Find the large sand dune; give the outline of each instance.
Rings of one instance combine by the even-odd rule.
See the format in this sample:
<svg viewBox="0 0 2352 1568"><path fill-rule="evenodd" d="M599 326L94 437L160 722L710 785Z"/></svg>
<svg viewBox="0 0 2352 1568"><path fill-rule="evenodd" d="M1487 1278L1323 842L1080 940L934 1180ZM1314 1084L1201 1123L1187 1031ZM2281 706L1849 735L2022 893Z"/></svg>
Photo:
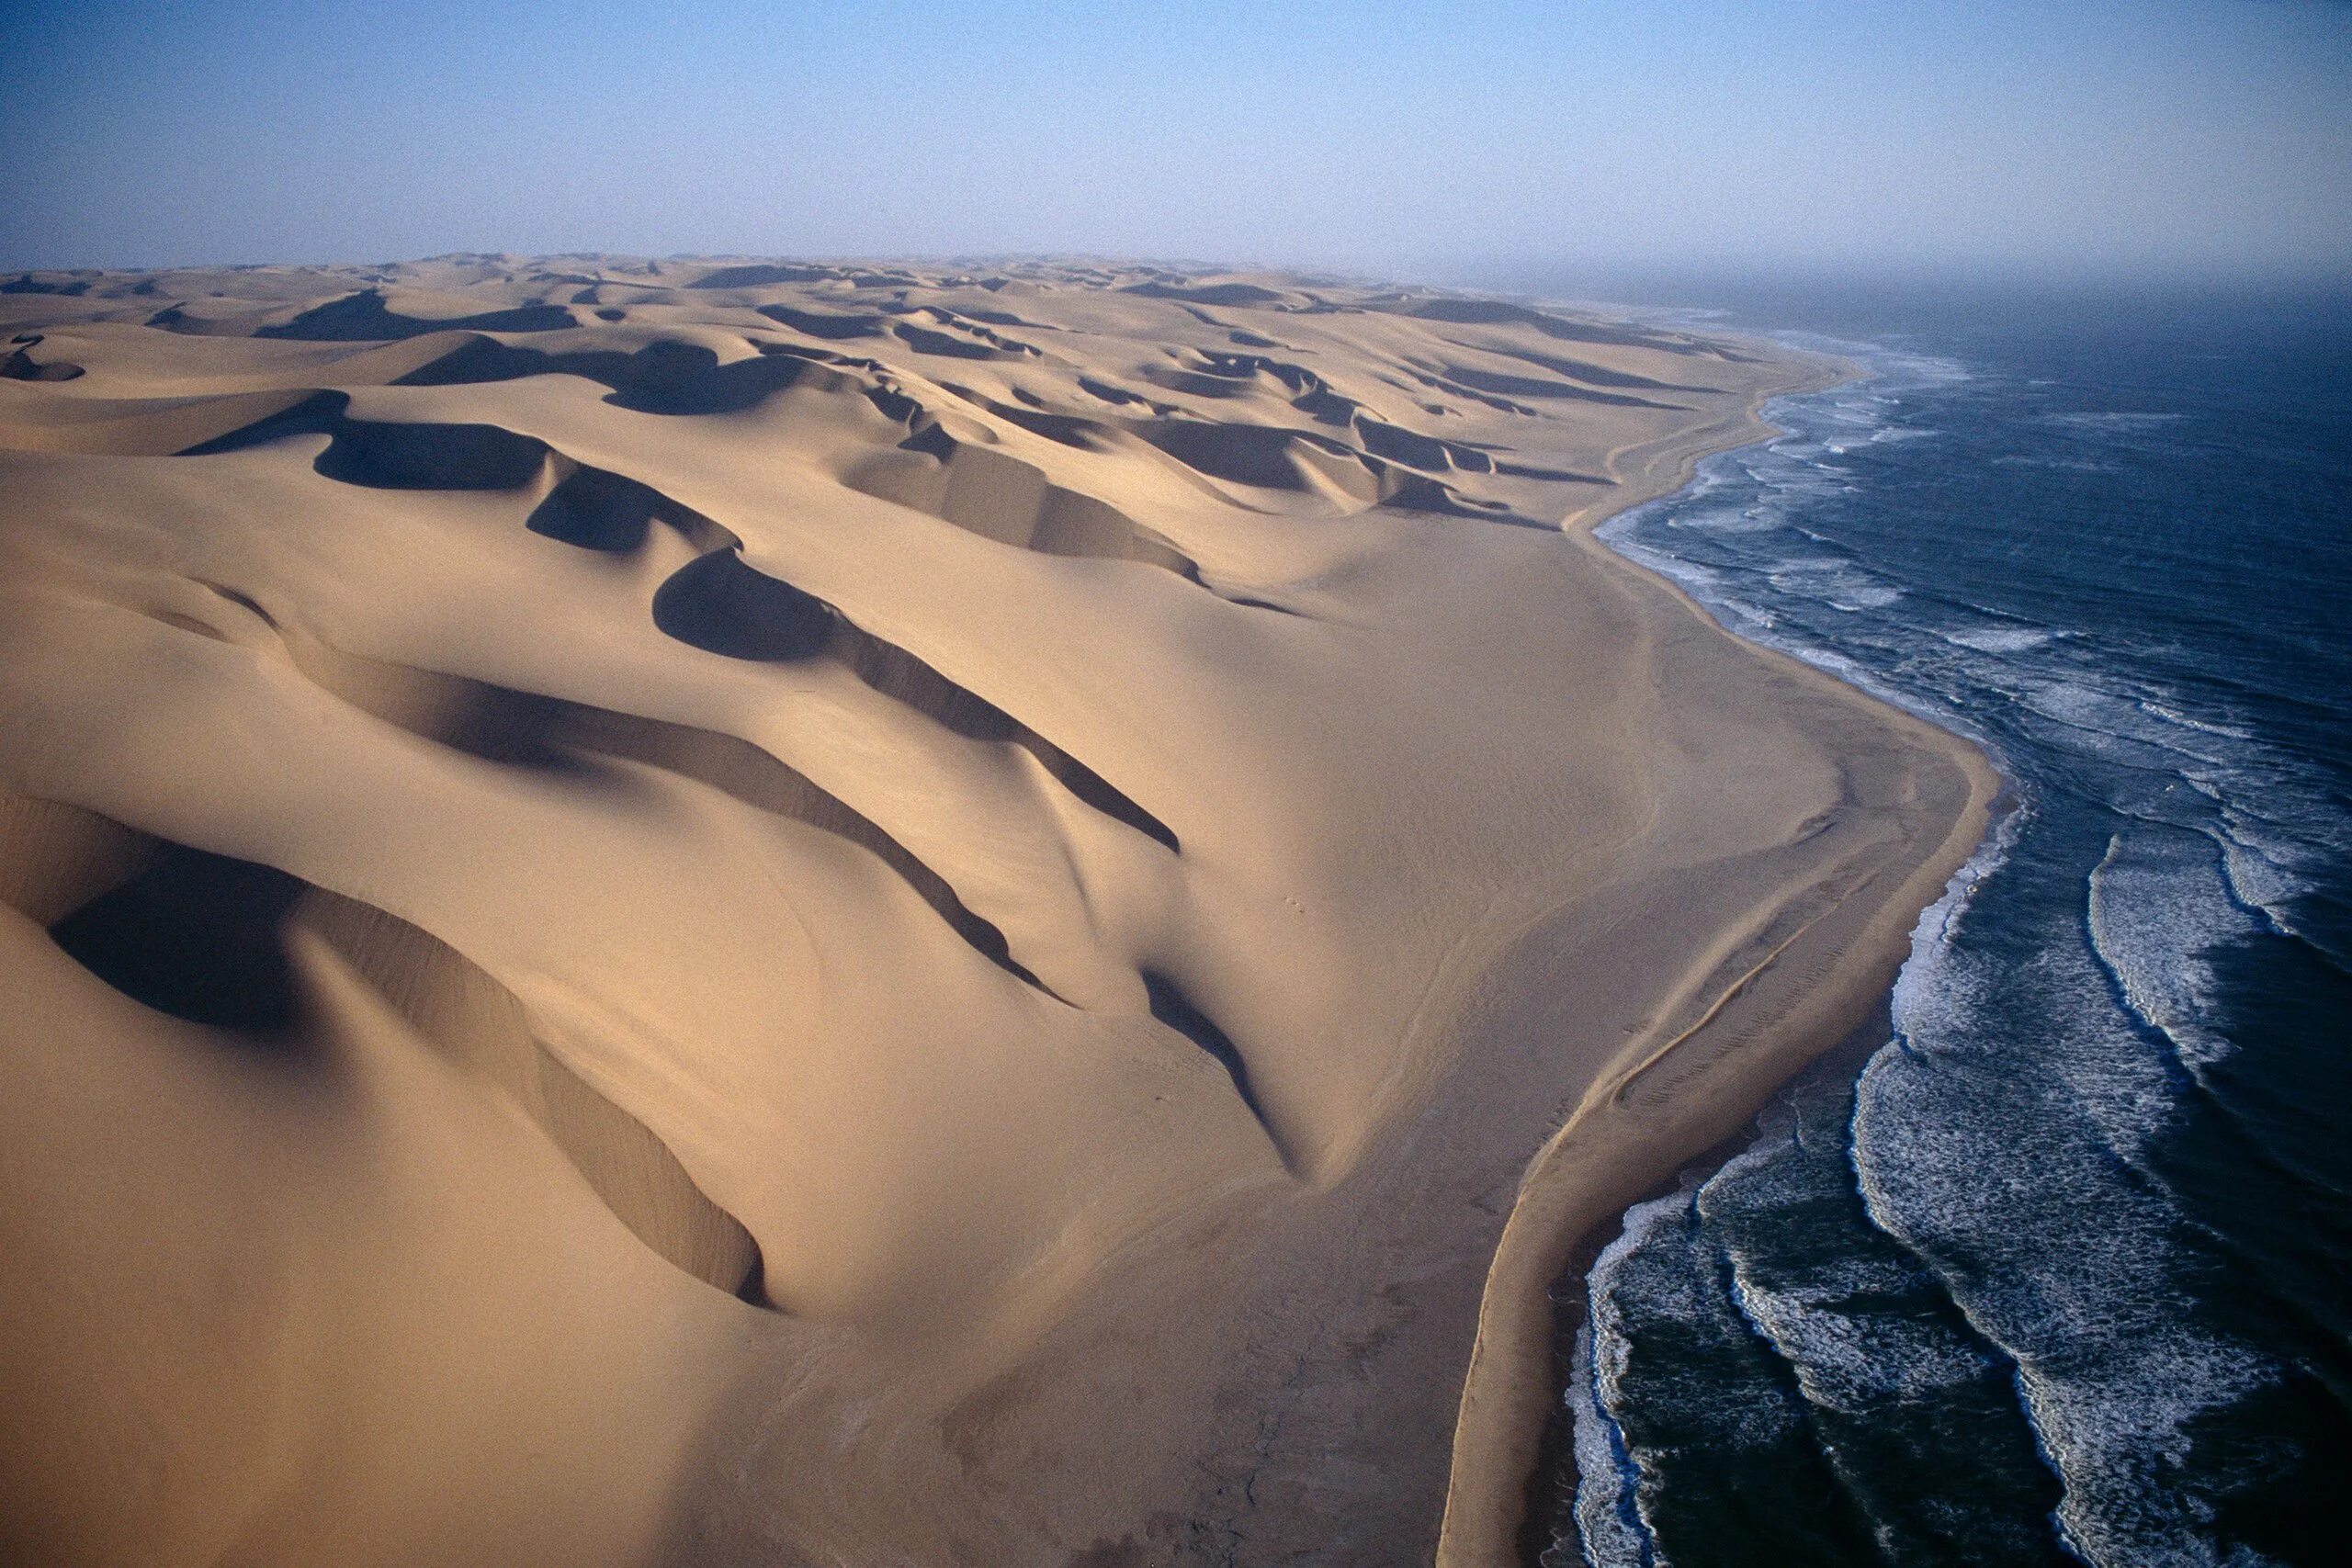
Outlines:
<svg viewBox="0 0 2352 1568"><path fill-rule="evenodd" d="M1418 1563L1507 1562L1550 1381L1547 1287L1578 1235L1735 1127L1770 1086L1861 1018L1981 821L1988 775L1956 741L1727 636L1581 530L1747 438L1761 397L1838 373L1776 350L1470 299L1106 265L972 270L462 256L408 266L25 276L0 296L0 1557L42 1565Z"/></svg>

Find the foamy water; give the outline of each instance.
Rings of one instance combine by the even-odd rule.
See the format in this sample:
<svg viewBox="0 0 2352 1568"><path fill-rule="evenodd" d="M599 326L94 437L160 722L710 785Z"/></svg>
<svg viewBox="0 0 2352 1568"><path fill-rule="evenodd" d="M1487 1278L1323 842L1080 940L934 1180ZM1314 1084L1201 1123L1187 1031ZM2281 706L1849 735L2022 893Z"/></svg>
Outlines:
<svg viewBox="0 0 2352 1568"><path fill-rule="evenodd" d="M2352 882L2352 412L2251 359L2192 362L2169 324L2154 322L2095 355L2081 337L2018 326L1898 343L1803 340L1862 360L1872 378L1773 406L1781 438L1708 462L1691 489L1603 527L1615 548L1679 581L1733 630L1790 651L1986 745L2009 780L2012 810L1920 926L1893 1000L1894 1036L1853 1081L1807 1085L1769 1115L1754 1146L1693 1188L1634 1210L1587 1280L1590 1310L1566 1397L1577 1473L1546 1561L1599 1564L1782 1562L2211 1563L2320 1562L2342 1540L2352 1384L2352 1067L2344 1050Z"/></svg>

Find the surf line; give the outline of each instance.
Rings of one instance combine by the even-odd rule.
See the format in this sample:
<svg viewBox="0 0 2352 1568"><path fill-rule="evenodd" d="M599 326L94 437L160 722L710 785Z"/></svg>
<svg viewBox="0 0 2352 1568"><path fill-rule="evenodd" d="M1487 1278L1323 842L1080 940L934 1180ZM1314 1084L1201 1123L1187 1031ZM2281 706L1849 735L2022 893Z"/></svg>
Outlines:
<svg viewBox="0 0 2352 1568"><path fill-rule="evenodd" d="M1646 1190L1621 1190L1620 1172L1675 1168L1723 1142L1736 1127L1643 1125L1628 1098L1644 1077L1689 1055L1732 1007L1816 930L1877 884L1886 868L1881 864L1848 885L1718 991L1694 1021L1589 1089L1577 1108L1529 1162L1492 1260L1459 1405L1446 1503L1435 1562L1438 1568L1519 1568L1519 1542L1541 1438L1557 1395L1549 1369L1555 1325L1550 1292L1581 1239L1624 1211ZM1790 1053L1762 1048L1706 1055L1692 1067L1693 1077L1717 1078L1744 1066L1772 1065L1769 1082L1726 1098L1739 1100L1742 1122L1818 1050ZM1818 1033L1800 1024L1770 1030L1776 1041Z"/></svg>
<svg viewBox="0 0 2352 1568"><path fill-rule="evenodd" d="M1860 990L1842 984L1800 987L1785 998L1765 998L1752 1032L1717 1050L1712 1033L1773 972L1800 963L1825 941L1832 962L1860 948L1888 948L1887 980L1871 994L1883 1002L1899 986L1922 919L1930 919L1982 851L2007 776L1993 761L1982 778L1963 761L1965 803L1931 843L1911 835L1839 892L1819 883L1763 919L1749 940L1758 941L1815 897L1829 897L1747 969L1730 979L1690 1024L1593 1085L1527 1164L1491 1259L1459 1403L1435 1568L1521 1568L1547 1431L1561 1393L1554 1367L1556 1322L1551 1292L1586 1242L1688 1162L1725 1147L1775 1093L1863 1021L1849 1006ZM1860 678L1740 627L1666 570L1604 538L1601 543L1735 639L1799 661L1868 703L1884 703L1984 755L1982 743ZM1873 378L1871 365L1841 355L1828 377L1758 399L1742 434L1706 456L1766 444L1787 432L1770 421L1773 404ZM1662 1068L1689 1062L1674 1087L1686 1090L1666 1106L1645 1103L1638 1089ZM1849 944L1821 927L1841 913L1860 920ZM1563 526L1593 534L1600 520L1586 513ZM1680 496L1700 483L1695 462L1681 472ZM1881 930L1894 910L1903 912L1899 929ZM1847 858L1845 874L1862 870Z"/></svg>

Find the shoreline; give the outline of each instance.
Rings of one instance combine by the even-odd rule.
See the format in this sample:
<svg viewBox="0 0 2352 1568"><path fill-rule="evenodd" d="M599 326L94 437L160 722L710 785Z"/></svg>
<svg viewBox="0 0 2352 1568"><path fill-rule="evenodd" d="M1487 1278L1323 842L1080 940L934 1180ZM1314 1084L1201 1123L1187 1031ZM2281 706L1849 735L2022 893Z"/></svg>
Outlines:
<svg viewBox="0 0 2352 1568"><path fill-rule="evenodd" d="M1696 1018L1630 1066L1598 1081L1526 1167L1489 1269L1469 1366L1464 1375L1436 1563L1442 1568L1517 1568L1528 1560L1537 1490L1554 1479L1541 1468L1558 1392L1553 1288L1596 1235L1634 1203L1665 1190L1690 1164L1741 1143L1748 1122L1780 1092L1886 1013L1917 927L1944 900L1995 830L2008 783L1982 745L1859 684L1840 680L1781 649L1737 636L1679 583L1611 549L1609 553L1741 649L1802 671L1860 706L1899 714L1959 767L1966 781L1943 833L1865 905L1846 961L1822 995L1794 1002L1774 1021L1766 1045L1707 1058L1710 1042L1743 1007L1768 1007L1777 980L1813 957L1839 919L1856 915L1843 898L1810 918L1713 994ZM1739 437L1655 454L1673 482L1618 504L1594 504L1564 520L1563 530L1606 550L1596 531L1607 521L1688 489L1706 457L1769 441L1782 433L1763 416L1774 400L1815 394L1868 376L1854 361L1833 359L1816 378L1758 392L1737 424ZM1647 1117L1629 1103L1641 1078L1695 1056L1675 1080L1681 1107Z"/></svg>

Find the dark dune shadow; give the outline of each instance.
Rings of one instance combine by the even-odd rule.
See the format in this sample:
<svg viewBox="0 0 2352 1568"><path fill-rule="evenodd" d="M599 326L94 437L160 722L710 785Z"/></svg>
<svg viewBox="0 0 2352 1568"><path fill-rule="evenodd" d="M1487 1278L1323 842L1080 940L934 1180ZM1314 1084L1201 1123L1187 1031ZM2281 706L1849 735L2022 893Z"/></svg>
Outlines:
<svg viewBox="0 0 2352 1568"><path fill-rule="evenodd" d="M551 450L542 441L496 425L379 423L343 419L334 428L329 445L312 465L322 476L346 483L379 489L502 491L522 488L537 479Z"/></svg>
<svg viewBox="0 0 2352 1568"><path fill-rule="evenodd" d="M679 641L718 655L752 661L796 662L827 655L843 660L869 686L918 707L949 728L973 738L1023 746L1079 800L1170 849L1181 847L1171 829L1080 761L908 653L865 633L813 595L752 568L730 545L711 548L671 575L654 592L650 612L658 629ZM493 426L404 424L349 420L345 394L322 393L282 413L188 451L227 451L298 433L327 433L331 443L313 463L321 474L345 482L389 488L516 490L537 481L556 457L543 442ZM483 684L450 705L417 685L424 672L408 671L395 679L379 671L326 682L380 716L485 759L560 769L570 754L546 734L561 704ZM575 467L533 510L526 523L536 532L585 548L617 552L640 547L651 522L666 522L705 546L728 536L714 524L634 479L598 469ZM1042 484L1028 500L1026 543L1046 552L1144 559L1198 581L1189 558L1137 533L1130 520L1102 502ZM796 375L811 367L804 360L784 359ZM1008 470L1027 467L985 453Z"/></svg>
<svg viewBox="0 0 2352 1568"><path fill-rule="evenodd" d="M972 739L1017 745L1029 751L1065 789L1091 808L1155 840L1172 852L1182 852L1177 835L1157 818L1084 763L979 695L952 681L910 652L870 634L841 616L833 651L871 688L922 711L946 728Z"/></svg>
<svg viewBox="0 0 2352 1568"><path fill-rule="evenodd" d="M1362 412L1363 405L1319 383L1292 399L1290 406L1322 423L1341 428L1349 426Z"/></svg>
<svg viewBox="0 0 2352 1568"><path fill-rule="evenodd" d="M841 340L884 335L890 323L882 314L843 314L800 310L777 303L760 307L758 313L809 336L829 340Z"/></svg>
<svg viewBox="0 0 2352 1568"><path fill-rule="evenodd" d="M1360 413L1353 422L1353 429L1366 450L1378 457L1411 468L1441 472L1452 469L1483 473L1494 470L1491 458L1479 449L1422 434Z"/></svg>
<svg viewBox="0 0 2352 1568"><path fill-rule="evenodd" d="M845 282L854 288L890 288L913 287L922 281L910 274L808 264L748 264L719 267L684 286L695 289L735 289L831 281Z"/></svg>
<svg viewBox="0 0 2352 1568"><path fill-rule="evenodd" d="M1205 368L1215 375L1244 378L1261 374L1272 378L1295 395L1324 388L1326 384L1320 374L1301 366L1263 356L1204 352L1201 355Z"/></svg>
<svg viewBox="0 0 2352 1568"><path fill-rule="evenodd" d="M1537 526L1510 513L1506 504L1463 495L1442 481L1328 436L1284 427L1192 420L1168 420L1135 426L1136 433L1180 462L1210 478L1263 488L1297 491L1306 488L1306 470L1315 470L1367 505ZM1466 468L1490 461L1474 448L1441 442L1438 456L1463 453Z"/></svg>
<svg viewBox="0 0 2352 1568"><path fill-rule="evenodd" d="M426 740L499 764L560 775L590 787L616 782L600 759L631 760L706 784L761 810L790 818L840 837L875 854L899 875L977 952L1026 984L1038 986L1034 975L1012 959L1001 931L967 908L946 881L854 808L759 747L734 735L607 709L461 676L367 660L317 643L288 646L309 678L349 705ZM811 597L777 582L791 594L830 621L833 613ZM734 571L759 578L728 550L702 559L735 562ZM756 596L760 590L736 582L718 592Z"/></svg>
<svg viewBox="0 0 2352 1568"><path fill-rule="evenodd" d="M640 481L604 469L571 463L538 439L490 425L415 424L351 420L345 413L347 395L322 391L283 412L183 451L185 457L240 450L299 434L326 434L330 444L313 461L314 472L341 482L378 489L512 491L537 483L551 463L561 476L526 519L530 531L599 552L620 553L642 547L652 523L664 523L707 548L721 536L715 524Z"/></svg>
<svg viewBox="0 0 2352 1568"><path fill-rule="evenodd" d="M301 1005L286 944L288 927L299 924L325 940L438 1054L491 1081L530 1116L639 1241L682 1270L753 1304L765 1305L759 1247L739 1221L703 1194L660 1137L582 1081L535 1039L523 1006L499 982L436 938L380 909L326 891L274 867L154 840L138 872L51 925L51 935L67 954L131 999L288 1061L310 1058L314 1048L300 1031Z"/></svg>
<svg viewBox="0 0 2352 1568"><path fill-rule="evenodd" d="M1210 369L1154 366L1147 368L1142 374L1155 384L1170 390L1195 397L1216 399L1242 398L1254 390L1253 378L1246 375L1225 375Z"/></svg>
<svg viewBox="0 0 2352 1568"><path fill-rule="evenodd" d="M1105 449L1106 429L1101 423L1080 416L988 401L985 406L995 414L1021 427L1073 448L1091 451Z"/></svg>
<svg viewBox="0 0 2352 1568"><path fill-rule="evenodd" d="M1012 739L1036 757L1042 766L1077 798L1098 812L1157 841L1171 852L1182 852L1178 836L1155 816L1076 758L1023 725Z"/></svg>
<svg viewBox="0 0 2352 1568"><path fill-rule="evenodd" d="M760 810L794 818L856 844L882 861L917 893L970 948L1027 986L1046 990L1032 972L1013 959L1002 931L965 905L949 883L883 829L830 792L759 747L732 735L578 705L566 705L553 733L561 746L602 755L629 759L701 782Z"/></svg>
<svg viewBox="0 0 2352 1568"><path fill-rule="evenodd" d="M1044 332L1050 332L1061 330L1045 323L1030 321L1008 311L990 310L972 310L963 313L972 321L994 325Z"/></svg>
<svg viewBox="0 0 2352 1568"><path fill-rule="evenodd" d="M827 360L820 352L766 344L756 356L721 364L715 351L703 344L657 341L633 352L595 349L556 354L480 337L395 380L398 387L489 383L549 374L569 374L601 383L610 389L610 403L635 412L674 416L741 412L814 375L828 374Z"/></svg>
<svg viewBox="0 0 2352 1568"><path fill-rule="evenodd" d="M1528 418L1541 417L1541 411L1529 404L1513 400L1500 395L1478 390L1461 383L1417 369L1408 371L1412 383L1444 393L1450 397L1478 404L1499 412ZM1411 391L1412 386L1404 381L1384 375L1382 378L1404 390Z"/></svg>
<svg viewBox="0 0 2352 1568"><path fill-rule="evenodd" d="M1210 306L1243 306L1280 303L1286 298L1282 293L1259 286L1237 282L1203 285L1190 285L1154 281L1130 286L1120 291L1143 297L1169 299Z"/></svg>
<svg viewBox="0 0 2352 1568"><path fill-rule="evenodd" d="M351 400L347 393L322 390L311 394L272 415L243 425L214 437L178 449L175 456L198 457L243 450L297 434L329 434L337 429Z"/></svg>
<svg viewBox="0 0 2352 1568"><path fill-rule="evenodd" d="M1082 762L977 694L951 680L911 653L859 627L824 601L749 566L733 547L702 556L669 578L654 594L653 614L657 627L678 640L729 658L794 664L825 656L846 665L868 688L912 707L967 739L1022 746L1075 798L1177 852L1180 840L1166 825Z"/></svg>
<svg viewBox="0 0 2352 1568"><path fill-rule="evenodd" d="M939 324L967 334L1012 356L1034 358L1043 358L1043 353L1034 345L994 330L975 315L965 315L935 307L926 307L921 311Z"/></svg>
<svg viewBox="0 0 2352 1568"><path fill-rule="evenodd" d="M1159 1021L1188 1039L1224 1068L1246 1107L1264 1130L1287 1166L1288 1155L1266 1117L1250 1081L1247 1062L1226 1032L1166 976L1148 969L1139 972L1147 990L1150 1013Z"/></svg>
<svg viewBox="0 0 2352 1568"><path fill-rule="evenodd" d="M685 565L662 583L652 599L652 617L660 630L679 641L724 657L755 661L798 662L822 653L834 636L834 614L825 603L792 585L750 568L732 548L710 552Z"/></svg>
<svg viewBox="0 0 2352 1568"><path fill-rule="evenodd" d="M638 355L616 349L556 352L506 344L489 337L475 337L391 381L391 386L411 387L489 383L548 374L573 374L615 388L635 379Z"/></svg>
<svg viewBox="0 0 2352 1568"><path fill-rule="evenodd" d="M339 695L418 734L486 761L585 778L588 772L574 754L560 744L557 733L568 706L561 700L496 684L419 671L404 680L394 675L374 693L359 693L347 681L335 687ZM304 666L315 679L323 674L315 654Z"/></svg>
<svg viewBox="0 0 2352 1568"><path fill-rule="evenodd" d="M148 1007L191 1022L231 1031L274 1048L284 1043L298 1015L297 993L279 929L306 885L271 867L166 842L158 844L138 873L51 926L51 935L63 951L114 988Z"/></svg>
<svg viewBox="0 0 2352 1568"><path fill-rule="evenodd" d="M1570 482L1613 487L1618 484L1618 479L1603 475L1499 460L1495 463L1495 471L1502 476L1556 482Z"/></svg>
<svg viewBox="0 0 2352 1568"><path fill-rule="evenodd" d="M1293 457L1315 438L1284 427L1192 419L1170 419L1136 426L1137 434L1187 467L1214 479L1262 488L1295 490L1302 488L1302 482Z"/></svg>
<svg viewBox="0 0 2352 1568"><path fill-rule="evenodd" d="M1546 527L1550 525L1518 516L1504 502L1463 495L1440 480L1414 472L1392 473L1384 483L1383 505L1399 510L1463 517L1521 526Z"/></svg>
<svg viewBox="0 0 2352 1568"><path fill-rule="evenodd" d="M1052 482L1037 466L1001 451L959 441L942 424L927 422L898 445L899 451L934 459L932 464L894 463L869 468L851 480L856 488L997 542L1049 555L1134 561L1163 570L1193 583L1201 582L1197 564L1174 544L1105 502ZM975 403L1018 424L1081 450L1108 446L1110 429L1086 418L1026 410L967 394Z"/></svg>
<svg viewBox="0 0 2352 1568"><path fill-rule="evenodd" d="M28 350L41 340L39 334L28 334L29 341L0 361L0 378L34 382L52 383L73 380L85 374L83 367L64 360L35 361Z"/></svg>
<svg viewBox="0 0 2352 1568"><path fill-rule="evenodd" d="M79 297L86 294L95 280L90 278L72 278L60 282L28 272L6 283L0 283L0 294L44 294L69 297Z"/></svg>
<svg viewBox="0 0 2352 1568"><path fill-rule="evenodd" d="M1308 618L1304 612L1261 598L1228 592L1219 594L1228 603L1239 607L1264 611L1295 618Z"/></svg>
<svg viewBox="0 0 2352 1568"><path fill-rule="evenodd" d="M578 547L607 553L624 553L642 547L654 523L666 523L700 543L717 536L717 525L641 482L610 471L582 466L561 479L529 514L526 525L532 532Z"/></svg>
<svg viewBox="0 0 2352 1568"><path fill-rule="evenodd" d="M551 450L543 441L494 425L376 422L348 418L349 395L336 391L321 391L277 413L179 451L178 456L199 457L243 450L299 434L327 434L330 444L312 462L322 477L369 488L404 490L512 490L536 480Z"/></svg>
<svg viewBox="0 0 2352 1568"><path fill-rule="evenodd" d="M775 393L816 378L835 377L844 388L858 385L809 352L768 345L759 355L721 365L714 352L701 345L658 342L632 354L608 350L554 355L478 337L392 383L397 386L430 386L494 382L552 373L582 376L613 389L608 401L634 412L675 415L732 412L752 408ZM533 466L549 451L538 439L489 425L363 421L348 418L349 394L322 390L276 414L181 450L179 456L201 456L238 450L300 434L327 434L334 439L319 468L326 476L377 488L503 489L528 481ZM894 393L859 387L888 415Z"/></svg>
<svg viewBox="0 0 2352 1568"><path fill-rule="evenodd" d="M1333 392L1320 375L1303 366L1262 356L1195 350L1175 363L1150 366L1143 372L1149 379L1170 389L1202 397L1227 398L1244 396L1255 389L1261 376L1281 387L1291 396L1293 405L1329 423L1343 423L1357 404Z"/></svg>
<svg viewBox="0 0 2352 1568"><path fill-rule="evenodd" d="M558 305L536 304L449 319L430 319L403 316L390 310L380 290L370 288L315 307L281 324L256 329L255 337L330 342L394 341L433 333L459 330L490 332L531 333L568 329L577 324L570 310Z"/></svg>
<svg viewBox="0 0 2352 1568"><path fill-rule="evenodd" d="M1095 398L1116 406L1133 405L1158 408L1143 396L1125 389L1091 378L1081 376L1078 382L1080 389Z"/></svg>
<svg viewBox="0 0 2352 1568"><path fill-rule="evenodd" d="M820 266L762 264L753 264L718 268L684 286L695 289L725 289L823 281L841 276L838 269Z"/></svg>
<svg viewBox="0 0 2352 1568"><path fill-rule="evenodd" d="M975 341L900 321L891 327L892 333L918 353L938 356L976 360L1001 360L1020 357L1020 354L993 343Z"/></svg>
<svg viewBox="0 0 2352 1568"><path fill-rule="evenodd" d="M870 385L862 388L862 394L888 419L897 423L910 424L923 412L922 405L910 396L889 386Z"/></svg>
<svg viewBox="0 0 2352 1568"><path fill-rule="evenodd" d="M496 978L432 934L373 906L313 887L306 890L292 919L324 940L439 1054L492 1084L536 1123L638 1240L683 1272L754 1306L768 1307L760 1247L740 1221L702 1191L665 1142L639 1120L588 1084L541 1043L522 1003Z"/></svg>
<svg viewBox="0 0 2352 1568"><path fill-rule="evenodd" d="M674 416L741 412L822 371L818 360L786 352L763 352L756 356L720 364L714 351L698 344L650 344L635 356L625 377L615 382L611 402L634 412Z"/></svg>

